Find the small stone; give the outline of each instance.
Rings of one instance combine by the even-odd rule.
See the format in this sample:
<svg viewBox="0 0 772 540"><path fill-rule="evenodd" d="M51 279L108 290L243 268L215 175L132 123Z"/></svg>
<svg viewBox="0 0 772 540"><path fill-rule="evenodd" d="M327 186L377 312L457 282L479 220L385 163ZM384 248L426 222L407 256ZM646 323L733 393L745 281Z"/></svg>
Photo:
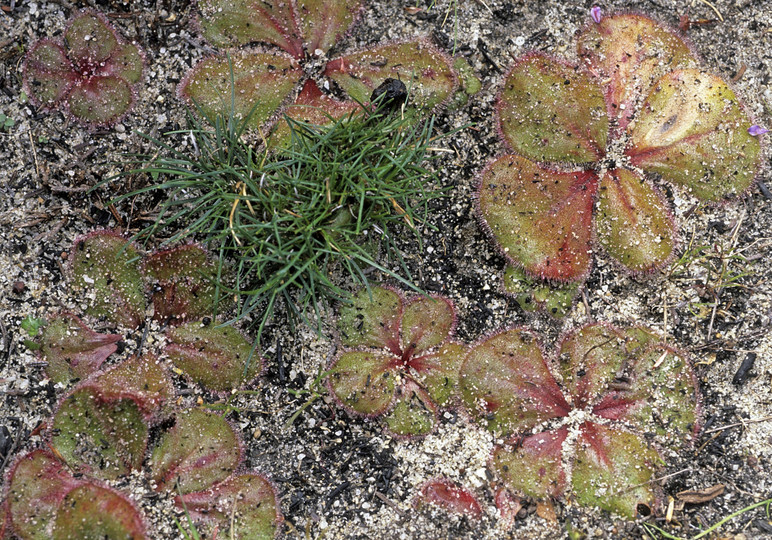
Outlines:
<svg viewBox="0 0 772 540"><path fill-rule="evenodd" d="M23 293L26 289L26 284L22 281L15 281L12 286L12 289L15 294L19 294Z"/></svg>

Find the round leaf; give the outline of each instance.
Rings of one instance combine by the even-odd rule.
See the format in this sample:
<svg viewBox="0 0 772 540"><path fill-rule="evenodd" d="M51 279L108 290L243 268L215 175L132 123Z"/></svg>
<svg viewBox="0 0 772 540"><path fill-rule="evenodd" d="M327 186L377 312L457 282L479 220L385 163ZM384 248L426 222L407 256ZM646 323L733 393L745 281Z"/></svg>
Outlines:
<svg viewBox="0 0 772 540"><path fill-rule="evenodd" d="M345 32L350 27L362 4L362 0L297 0L296 4L298 17L307 50L313 52L320 50L326 53Z"/></svg>
<svg viewBox="0 0 772 540"><path fill-rule="evenodd" d="M132 503L121 494L107 488L88 483L72 489L63 500L55 521L53 531L53 540L70 540L76 538L80 540L142 540L146 539L142 518Z"/></svg>
<svg viewBox="0 0 772 540"><path fill-rule="evenodd" d="M63 48L52 41L43 39L36 44L27 55L25 63L24 76L26 89L34 101L44 107L54 106L67 96L78 77L71 62L67 57Z"/></svg>
<svg viewBox="0 0 772 540"><path fill-rule="evenodd" d="M395 291L381 287L375 287L368 289L363 289L354 296L351 303L344 306L341 310L338 328L342 344L348 347L371 347L387 349L397 356L402 356L399 335L402 312L402 299Z"/></svg>
<svg viewBox="0 0 772 540"><path fill-rule="evenodd" d="M515 152L534 161L557 161L574 163L596 161L604 156L608 131L608 122L605 102L601 91L593 80L584 72L542 54L534 53L521 58L513 67L506 78L498 99L498 114L499 126L504 139Z"/></svg>
<svg viewBox="0 0 772 540"><path fill-rule="evenodd" d="M409 363L410 371L410 376L426 390L433 402L441 406L447 406L457 391L459 372L467 353L467 347L457 343L446 343L435 353L413 358Z"/></svg>
<svg viewBox="0 0 772 540"><path fill-rule="evenodd" d="M639 175L626 169L614 169L604 174L600 183L596 222L596 229L598 241L613 258L632 271L647 271L661 266L666 263L673 253L675 243L673 217L668 208L668 204L661 194Z"/></svg>
<svg viewBox="0 0 772 540"><path fill-rule="evenodd" d="M403 356L406 359L426 352L438 346L448 339L455 326L455 312L452 304L447 299L440 297L415 297L405 305L401 326L401 336Z"/></svg>
<svg viewBox="0 0 772 540"><path fill-rule="evenodd" d="M419 507L425 504L430 504L443 509L448 512L468 516L475 519L480 519L483 514L481 506L475 497L465 488L445 479L437 479L428 482L422 487L420 492L417 496L414 504Z"/></svg>
<svg viewBox="0 0 772 540"><path fill-rule="evenodd" d="M630 157L633 164L647 171L659 173L663 179L685 187L698 198L709 201L716 201L740 194L752 184L758 169L761 157L761 142L747 132L752 122L741 108L737 96L722 79L711 74L691 69L672 71L660 79L645 100L637 120L628 126L631 143L626 152Z"/></svg>
<svg viewBox="0 0 772 540"><path fill-rule="evenodd" d="M133 104L134 98L131 87L123 78L116 76L97 76L81 81L75 85L70 94L68 101L70 113L77 119L85 123L97 125L109 124L115 122L127 112Z"/></svg>
<svg viewBox="0 0 772 540"><path fill-rule="evenodd" d="M405 437L426 435L433 430L437 422L436 406L431 400L428 394L412 381L408 380L397 389L393 407L383 418L390 431L396 435Z"/></svg>
<svg viewBox="0 0 772 540"><path fill-rule="evenodd" d="M65 32L64 36L69 56L77 66L79 71L94 71L107 61L119 45L118 39L113 29L102 16L90 11L84 11L73 18Z"/></svg>
<svg viewBox="0 0 772 540"><path fill-rule="evenodd" d="M561 281L578 281L588 272L591 260L590 240L592 232L593 202L597 186L597 176L591 171L564 173L543 167L517 155L506 155L493 162L483 171L478 197L481 216L506 256L514 263L523 267L530 275Z"/></svg>
<svg viewBox="0 0 772 540"><path fill-rule="evenodd" d="M563 445L569 432L565 427L553 431L547 431L517 439L515 445L499 446L494 450L491 461L491 467L506 487L529 496L540 498L551 496L556 497L561 495L565 489L567 480L563 465Z"/></svg>
<svg viewBox="0 0 772 540"><path fill-rule="evenodd" d="M389 407L394 396L396 382L395 370L401 364L401 359L385 352L375 351L346 351L338 359L331 368L328 380L332 391L342 404L356 412L365 415L378 415L384 413Z"/></svg>

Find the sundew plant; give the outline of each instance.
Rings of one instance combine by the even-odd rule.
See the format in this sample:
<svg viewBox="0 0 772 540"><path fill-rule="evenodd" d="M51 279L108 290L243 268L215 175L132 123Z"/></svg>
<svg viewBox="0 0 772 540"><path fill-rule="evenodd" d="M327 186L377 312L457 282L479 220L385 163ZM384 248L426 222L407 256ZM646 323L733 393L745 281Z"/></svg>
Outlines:
<svg viewBox="0 0 772 540"><path fill-rule="evenodd" d="M667 264L676 250L676 229L671 209L658 184L661 180L702 201L716 203L739 196L753 183L762 157L759 134L765 131L752 123L735 92L723 79L702 69L687 43L679 34L640 14L617 14L604 17L596 7L593 18L577 36L578 66L536 51L519 58L506 76L497 101L497 121L501 137L510 152L490 163L481 174L478 199L481 220L511 264L521 268L530 276L557 282L577 282L587 277L594 254L600 250L631 272L646 273Z"/></svg>

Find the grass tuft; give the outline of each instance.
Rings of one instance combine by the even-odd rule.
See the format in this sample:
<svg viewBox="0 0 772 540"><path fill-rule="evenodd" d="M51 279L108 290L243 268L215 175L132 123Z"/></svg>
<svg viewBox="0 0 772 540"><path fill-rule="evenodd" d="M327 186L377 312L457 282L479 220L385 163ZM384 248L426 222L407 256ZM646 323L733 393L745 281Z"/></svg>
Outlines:
<svg viewBox="0 0 772 540"><path fill-rule="evenodd" d="M432 146L433 119L421 122L417 118L365 108L323 127L285 118L292 132L289 146L270 151L247 143L244 138L248 119L236 119L233 114L201 119L189 113L187 129L168 133L187 136L194 150L178 150L168 141L145 136L156 148L155 156L132 156L139 167L121 175L147 174L157 182L117 198L126 199L151 191L163 192L155 221L134 238L146 241L160 233L171 236L162 243L169 244L195 239L205 243L220 256L218 283L224 293L235 295L239 305L235 321L256 311L259 336L279 303L283 303L293 326L299 319L308 324L311 311L317 321L322 302L350 297L332 274L337 271L352 279L354 287L369 287L368 274L373 267L414 290L418 290L394 240L397 233L423 226L431 200L444 192L425 187L432 174L427 163L435 157ZM234 268L235 279L227 285L222 278L223 262ZM396 271L378 261L396 261Z"/></svg>

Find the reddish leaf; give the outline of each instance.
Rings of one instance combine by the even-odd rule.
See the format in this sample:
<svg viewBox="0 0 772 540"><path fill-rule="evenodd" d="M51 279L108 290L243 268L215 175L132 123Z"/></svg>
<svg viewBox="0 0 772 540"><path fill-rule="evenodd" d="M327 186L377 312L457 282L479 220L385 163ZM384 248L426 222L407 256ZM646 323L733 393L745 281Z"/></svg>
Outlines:
<svg viewBox="0 0 772 540"><path fill-rule="evenodd" d="M318 125L329 125L360 110L359 104L351 101L340 101L323 94L316 83L312 79L308 79L304 84L303 88L293 104L289 106L285 112L286 116L295 121ZM290 144L292 135L290 124L283 119L277 123L269 141L270 146L286 147Z"/></svg>
<svg viewBox="0 0 772 540"><path fill-rule="evenodd" d="M77 119L85 123L97 125L113 123L125 114L132 106L134 102L134 97L131 87L127 81L117 76L107 76L105 77L94 77L78 82L72 89L68 98L69 112Z"/></svg>
<svg viewBox="0 0 772 540"><path fill-rule="evenodd" d="M505 488L499 488L495 494L494 501L499 513L500 520L509 528L513 526L518 514L523 506L520 497L515 496Z"/></svg>
<svg viewBox="0 0 772 540"><path fill-rule="evenodd" d="M163 435L160 441L152 453L150 460L151 476L156 485L156 490L179 490L179 494L184 495L197 491L205 490L228 477L234 471L241 459L241 445L237 434L224 418L216 414L197 409L191 409L178 415L174 427Z"/></svg>
<svg viewBox="0 0 772 540"><path fill-rule="evenodd" d="M447 479L436 479L426 483L421 489L415 500L414 504L419 507L425 504L429 504L437 506L448 512L468 516L476 520L482 518L482 510L480 505L476 498L465 488Z"/></svg>
<svg viewBox="0 0 772 540"><path fill-rule="evenodd" d="M191 322L171 329L167 334L169 341L165 349L173 363L187 375L207 389L217 392L224 392L234 390L255 379L262 370L263 362L258 353L239 331L229 326L219 327L214 324L206 326L198 322Z"/></svg>
<svg viewBox="0 0 772 540"><path fill-rule="evenodd" d="M660 460L659 455L643 440L638 436L628 432L594 423L588 422L581 426L581 433L577 442L576 458L572 471L572 487L577 500L582 504L595 506L621 515L629 519L635 517L641 504L652 508L656 495L653 483L649 483Z"/></svg>
<svg viewBox="0 0 772 540"><path fill-rule="evenodd" d="M426 41L414 41L384 45L344 56L328 63L324 74L332 79L357 101L364 103L369 101L372 91L388 78L401 80L407 87L410 92L412 102L419 107L429 109L442 103L451 96L457 86L456 76L447 57Z"/></svg>
<svg viewBox="0 0 772 540"><path fill-rule="evenodd" d="M668 204L659 192L655 189L638 174L626 169L613 169L604 174L600 182L598 208L596 219L596 229L599 242L611 256L632 271L647 271L664 265L673 254L675 245L673 217L668 208Z"/></svg>
<svg viewBox="0 0 772 540"><path fill-rule="evenodd" d="M69 260L73 293L82 295L89 303L88 312L93 315L105 317L110 321L132 328L137 328L144 319L145 302L143 280L139 268L139 254L134 246L118 234L108 231L97 231L77 240L71 251Z"/></svg>
<svg viewBox="0 0 772 540"><path fill-rule="evenodd" d="M345 347L368 347L383 348L398 356L402 355L399 336L400 326L402 315L402 300L399 294L393 290L381 287L375 287L368 289L363 289L354 296L351 304L344 306L341 310L338 328L342 343Z"/></svg>
<svg viewBox="0 0 772 540"><path fill-rule="evenodd" d="M304 43L308 51L313 54L319 49L326 54L339 38L343 35L353 22L362 4L362 0L297 0L297 15L304 38Z"/></svg>
<svg viewBox="0 0 772 540"><path fill-rule="evenodd" d="M62 47L58 44L50 40L44 39L39 42L31 49L26 58L24 68L25 89L35 103L45 107L53 107L67 96L77 78L73 66Z"/></svg>
<svg viewBox="0 0 772 540"><path fill-rule="evenodd" d="M534 161L545 162L561 161L574 163L596 161L604 156L608 131L608 122L603 94L594 81L582 71L545 55L534 53L523 57L513 66L506 78L498 99L498 117L500 130L505 141L515 152Z"/></svg>
<svg viewBox="0 0 772 540"><path fill-rule="evenodd" d="M136 402L130 399L104 400L94 388L83 385L62 400L53 418L51 444L67 463L73 469L105 479L114 479L141 467L148 439L148 428Z"/></svg>
<svg viewBox="0 0 772 540"><path fill-rule="evenodd" d="M491 467L507 488L538 498L561 495L565 489L567 480L562 460L570 457L563 454L563 446L568 434L566 427L553 431L547 431L519 439L514 446L499 446L494 450L491 462Z"/></svg>
<svg viewBox="0 0 772 540"><path fill-rule="evenodd" d="M588 24L578 37L577 47L579 56L598 80L603 81L609 117L618 119L620 129L624 129L633 118L642 98L647 95L658 79L674 69L696 66L696 61L686 43L675 33L644 16L635 14L621 14L603 17L599 23Z"/></svg>
<svg viewBox="0 0 772 540"><path fill-rule="evenodd" d="M452 303L447 299L440 297L414 297L405 305L401 323L401 348L403 352L403 358L408 359L415 355L420 355L438 346L449 338L455 327L455 313Z"/></svg>
<svg viewBox="0 0 772 540"><path fill-rule="evenodd" d="M546 420L567 415L570 408L550 371L542 352L532 333L519 329L512 329L492 336L472 347L461 369L460 380L461 394L468 409L477 417L485 419L489 429L498 433L508 434L529 429Z"/></svg>
<svg viewBox="0 0 772 540"><path fill-rule="evenodd" d="M119 47L119 41L112 27L101 14L91 11L83 11L74 17L69 24L65 32L64 37L69 56L76 65L78 71L84 72L88 71L94 72L108 61L113 53Z"/></svg>
<svg viewBox="0 0 772 540"><path fill-rule="evenodd" d="M328 379L331 391L345 406L360 414L367 415L376 415L383 414L389 407L394 396L396 380L395 372L401 360L386 352L374 351L345 351L330 368L330 374Z"/></svg>
<svg viewBox="0 0 772 540"><path fill-rule="evenodd" d="M444 343L437 352L414 358L409 363L409 372L411 377L424 388L435 403L440 406L447 406L456 392L458 385L459 372L468 351L467 347L458 343Z"/></svg>
<svg viewBox="0 0 772 540"><path fill-rule="evenodd" d="M77 317L69 313L61 313L52 318L43 329L40 340L42 357L48 362L46 373L55 382L68 383L74 379L84 379L99 368L107 357L116 351L118 347L116 343L122 339L122 335L112 334L99 334L90 329Z"/></svg>
<svg viewBox="0 0 772 540"><path fill-rule="evenodd" d="M137 509L126 497L113 490L90 483L86 483L71 490L63 500L54 523L53 540L70 540L74 539L89 540L109 539L114 540L146 540L144 523Z"/></svg>
<svg viewBox="0 0 772 540"><path fill-rule="evenodd" d="M70 490L81 484L81 480L76 480L66 469L64 464L45 451L36 450L27 454L16 462L8 478L8 488L6 500L14 532L21 538L37 540L50 540L54 520L62 501Z"/></svg>
<svg viewBox="0 0 772 540"><path fill-rule="evenodd" d="M294 66L294 60L287 55L276 53L263 53L250 50L232 52L229 57L211 56L198 63L186 76L177 89L180 97L200 109L208 118L213 118L218 114L229 114L232 109L235 118L243 120L249 115L249 127L259 128L276 115L278 109L292 94L303 75L302 70Z"/></svg>
<svg viewBox="0 0 772 540"><path fill-rule="evenodd" d="M647 97L636 122L628 127L632 145L626 150L633 164L647 171L659 173L666 180L685 187L699 199L715 201L740 194L752 184L761 159L761 142L747 132L752 122L741 108L737 96L721 78L691 68L671 72L660 79Z"/></svg>
<svg viewBox="0 0 772 540"><path fill-rule="evenodd" d="M157 320L177 322L201 318L207 315L212 315L215 305L215 286L213 282L217 272L215 264L207 258L206 250L196 245L187 245L155 253L146 258L144 264L144 272L153 282L151 289L153 293L154 316Z"/></svg>
<svg viewBox="0 0 772 540"><path fill-rule="evenodd" d="M213 523L226 538L238 538L260 540L271 540L279 533L279 526L283 520L275 491L270 482L261 475L251 473L233 476L205 491L192 493L177 498L177 504L184 503L184 507L195 521L201 523Z"/></svg>
<svg viewBox="0 0 772 540"><path fill-rule="evenodd" d="M298 28L294 20L295 3L288 0L279 2L268 3L258 0L198 0L197 6L201 14L199 21L205 38L218 47L233 47L258 42L275 44L297 59L302 59L304 54Z"/></svg>
<svg viewBox="0 0 772 540"><path fill-rule="evenodd" d="M589 271L591 257L590 244L594 196L597 189L597 176L591 171L565 173L543 167L517 155L506 155L493 162L483 171L478 196L479 209L483 220L507 257L516 264L522 266L530 275L561 281L578 281Z"/></svg>

